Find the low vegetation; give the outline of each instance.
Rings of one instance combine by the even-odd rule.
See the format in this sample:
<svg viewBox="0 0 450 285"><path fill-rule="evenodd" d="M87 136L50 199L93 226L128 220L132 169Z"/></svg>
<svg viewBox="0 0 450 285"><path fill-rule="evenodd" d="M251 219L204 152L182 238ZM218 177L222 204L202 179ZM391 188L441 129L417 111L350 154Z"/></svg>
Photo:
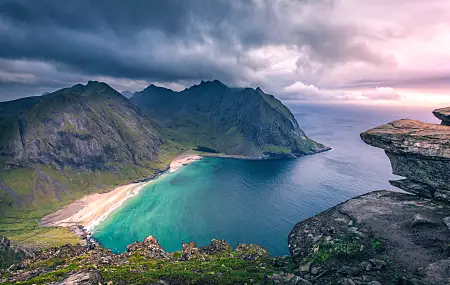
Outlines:
<svg viewBox="0 0 450 285"><path fill-rule="evenodd" d="M166 152L158 162L139 167L132 164L118 169L117 173L109 172L69 169L58 170L49 166L41 165L34 168L21 168L0 172L0 177L6 185L15 191L19 200L14 202L10 197L0 200L0 235L6 236L15 243L22 245L44 247L60 246L66 244L78 244L80 239L67 229L63 228L47 228L39 226L39 220L45 216L68 204L89 194L105 192L113 189L118 186L148 177L152 177L167 166L176 155L176 148L170 147L171 152Z"/></svg>
<svg viewBox="0 0 450 285"><path fill-rule="evenodd" d="M125 253L121 255L113 255L106 249L97 249L85 252L80 246L73 247L67 246L60 249L50 249L44 252L37 258L30 262L25 261L22 265L23 270L16 274L3 271L0 281L4 278L5 284L44 284L64 280L67 276L82 272L96 272L105 284L158 284L163 281L172 284L262 284L268 281L272 275L282 272L293 272L297 269L289 257L281 257L273 258L261 247L254 245L247 245L239 250L222 249L212 252L199 249L191 255L186 255L186 252L175 252L159 258L151 258L140 251ZM30 278L24 278L34 274L37 276Z"/></svg>

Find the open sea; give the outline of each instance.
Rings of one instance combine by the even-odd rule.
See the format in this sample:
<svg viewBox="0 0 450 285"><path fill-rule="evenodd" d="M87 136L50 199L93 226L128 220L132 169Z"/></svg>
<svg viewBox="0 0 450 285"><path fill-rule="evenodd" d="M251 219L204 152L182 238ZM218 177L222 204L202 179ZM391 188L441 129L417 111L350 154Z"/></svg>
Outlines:
<svg viewBox="0 0 450 285"><path fill-rule="evenodd" d="M345 200L375 190L389 189L396 190L387 181L396 178L392 173L389 161L382 150L366 145L359 138L360 132L396 119L409 118L428 122L439 123L431 113L432 107L406 107L302 104L287 104L308 136L333 148L332 151L291 160L252 161L235 159L205 158L171 173L166 173L142 190L140 194L127 201L94 229L94 238L115 253L125 252L127 245L135 241L141 241L149 235L155 236L167 252L181 250L181 242L195 241L198 246L208 245L212 238L227 240L234 247L238 243L255 243L267 248L273 256L289 254L287 243L288 234L295 224Z"/></svg>

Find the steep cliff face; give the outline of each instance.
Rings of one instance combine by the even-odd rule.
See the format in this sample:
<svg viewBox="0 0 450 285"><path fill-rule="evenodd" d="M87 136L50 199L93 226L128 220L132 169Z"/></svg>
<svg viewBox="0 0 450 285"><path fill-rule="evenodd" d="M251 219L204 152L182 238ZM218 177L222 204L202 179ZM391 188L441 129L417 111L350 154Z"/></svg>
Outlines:
<svg viewBox="0 0 450 285"><path fill-rule="evenodd" d="M274 97L263 92L260 88L254 89L249 88L241 89L230 88L216 80L211 82L205 82L180 92L175 92L171 90L151 85L141 92L136 93L130 100L144 112L181 136L175 136L174 140L184 141L194 145L199 145L213 149L226 154L243 155L257 158L274 157L293 157L323 151L329 148L308 138L300 128L297 121L287 107Z"/></svg>
<svg viewBox="0 0 450 285"><path fill-rule="evenodd" d="M399 120L367 131L361 134L361 138L368 144L384 149L391 162L393 173L406 178L398 181L391 181L392 184L406 191L419 195L432 198L434 197L446 200L450 200L450 127L443 125L434 125L412 120Z"/></svg>
<svg viewBox="0 0 450 285"><path fill-rule="evenodd" d="M450 126L429 124L412 120L398 120L367 131L361 134L363 141L373 146L383 148L391 161L393 173L407 178L391 182L391 184L415 195L385 191L372 192L352 199L297 224L289 235L288 240L290 251L293 258L300 266L300 271L311 280L316 280L316 284L360 284L443 285L450 284L450 252L448 246L448 238L450 234L450 139ZM439 118L446 119L442 114L444 109L435 111Z"/></svg>
<svg viewBox="0 0 450 285"><path fill-rule="evenodd" d="M5 109L10 110L0 115L0 129L2 135L0 139L0 156L5 164L23 167L28 167L38 164L49 165L59 168L113 169L122 165L142 165L149 161L156 160L160 151L160 147L164 141L148 118L141 116L139 110L120 94L104 83L90 82L85 87L81 84L40 97L27 98L12 102L0 103L0 110Z"/></svg>

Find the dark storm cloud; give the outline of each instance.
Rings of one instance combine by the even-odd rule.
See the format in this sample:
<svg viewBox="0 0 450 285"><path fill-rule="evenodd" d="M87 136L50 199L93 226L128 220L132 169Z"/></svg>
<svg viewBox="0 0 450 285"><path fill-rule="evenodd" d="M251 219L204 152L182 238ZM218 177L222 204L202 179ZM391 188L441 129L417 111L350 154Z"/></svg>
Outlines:
<svg viewBox="0 0 450 285"><path fill-rule="evenodd" d="M0 8L0 13L17 24L29 25L56 26L64 29L89 31L110 28L121 34L125 34L131 31L135 32L149 28L157 29L172 35L182 34L188 31L193 21L199 20L211 23L218 22L223 17L232 12L231 6L228 1L207 1L203 0L181 1L168 0L162 1L151 0L147 1L132 0L128 1L112 0L99 0L95 1L83 0L72 1L64 0L59 1L53 0L43 0L38 2L31 0L16 0L14 1L6 1Z"/></svg>
<svg viewBox="0 0 450 285"><path fill-rule="evenodd" d="M4 2L0 7L0 57L8 59L22 59L39 60L52 63L60 68L86 74L138 79L168 81L195 80L217 78L227 82L234 82L236 78L244 77L246 67L251 70L260 64L247 59L245 52L250 48L270 44L288 44L309 49L311 54L333 61L346 59L345 51L347 47L339 47L339 42L347 43L342 38L347 33L345 28L335 29L326 25L319 26L309 25L290 27L279 11L291 5L299 10L314 7L330 6L333 1L261 1L239 0L234 1L220 0L166 1L86 1L48 1L17 0ZM352 48L352 56L374 56L360 47Z"/></svg>
<svg viewBox="0 0 450 285"><path fill-rule="evenodd" d="M398 38L404 35L404 31L394 31L396 26L377 30L357 23L360 1L347 0L355 4L334 0L157 0L95 0L0 0L0 100L27 95L37 95L44 89L58 88L95 78L112 83L125 80L128 84L117 86L135 91L146 83L155 82L184 85L208 79L218 79L232 85L261 86L276 92L297 81L318 85L329 82L323 86L334 86L332 70L353 63L392 69L397 65L396 58L388 52L371 44L374 39L385 38ZM278 52L285 53L287 59L294 64L291 71L273 69L273 65L286 60ZM369 77L364 82L359 78L347 78L342 85L360 81L368 85L374 78ZM382 0L372 7L392 9L392 2ZM140 82L133 86L132 80Z"/></svg>
<svg viewBox="0 0 450 285"><path fill-rule="evenodd" d="M95 1L13 1L9 1L0 6L0 56L9 59L28 59L54 62L83 73L133 78L148 78L160 80L184 80L205 78L213 74L226 80L230 80L220 64L201 53L185 53L185 49L191 49L193 45L203 42L201 31L203 26L216 24L231 11L231 6L224 1L200 1Z"/></svg>

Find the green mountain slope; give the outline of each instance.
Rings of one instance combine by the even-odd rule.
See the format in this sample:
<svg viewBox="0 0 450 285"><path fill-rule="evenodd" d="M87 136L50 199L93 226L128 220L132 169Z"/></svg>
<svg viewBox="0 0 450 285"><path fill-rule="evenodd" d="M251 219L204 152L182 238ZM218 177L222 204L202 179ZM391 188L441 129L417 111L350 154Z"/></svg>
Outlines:
<svg viewBox="0 0 450 285"><path fill-rule="evenodd" d="M97 82L90 82L86 85L79 84L44 96L26 98L0 104L0 221L1 227L0 232L16 240L25 232L32 236L37 225L36 220L64 205L87 194L111 189L118 185L153 176L165 168L173 155L154 122L148 117L141 115L140 110L127 99L106 84Z"/></svg>
<svg viewBox="0 0 450 285"><path fill-rule="evenodd" d="M4 131L0 141L0 154L7 163L22 166L28 166L38 164L51 165L61 169L71 167L94 169L114 169L116 165L109 165L112 160L119 165L126 164L142 165L155 159L163 140L153 126L150 120L141 116L138 109L131 104L128 100L106 84L95 82L89 82L86 86L78 85L44 96L38 101L34 99L34 105L21 114L11 114L5 117L1 117L0 126ZM17 110L25 104L20 104L19 108L10 107Z"/></svg>
<svg viewBox="0 0 450 285"><path fill-rule="evenodd" d="M185 90L178 92L152 85L132 97L131 101L145 113L159 122L173 132L168 134L168 138L172 140L213 149L225 154L246 156L256 158L291 157L320 152L329 148L308 138L300 128L298 123L289 109L273 96L264 93L260 88L254 89L248 88L242 89L230 88L216 80L202 83Z"/></svg>

